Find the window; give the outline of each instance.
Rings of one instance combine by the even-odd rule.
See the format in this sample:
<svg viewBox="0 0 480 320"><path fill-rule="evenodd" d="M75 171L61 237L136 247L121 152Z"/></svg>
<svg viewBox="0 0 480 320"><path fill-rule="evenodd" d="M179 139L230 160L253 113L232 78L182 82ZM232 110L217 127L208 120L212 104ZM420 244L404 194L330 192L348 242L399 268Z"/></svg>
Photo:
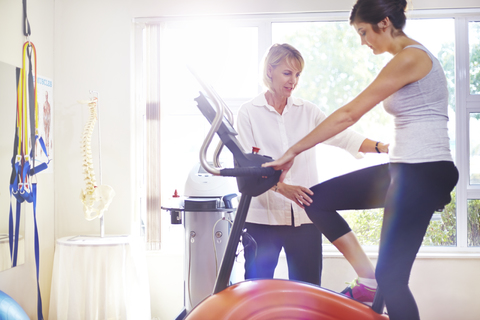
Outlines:
<svg viewBox="0 0 480 320"><path fill-rule="evenodd" d="M347 21L312 22L281 22L272 24L272 43L289 43L300 51L305 60L305 66L294 94L305 99L313 102L322 109L328 115L349 101L361 92L374 78L379 71L390 58L386 55L373 56L367 47L360 47L358 35ZM348 172L377 164L388 162L388 156L368 154L361 160L357 160L343 150L323 144L316 146L320 180L323 181ZM392 118L381 108L375 108L354 125L353 129L374 140L390 141L393 124Z"/></svg>
<svg viewBox="0 0 480 320"><path fill-rule="evenodd" d="M184 185L191 168L199 161L199 150L204 138L210 127L207 121L196 107L194 100L198 95L200 87L186 66L187 64L210 83L218 93L231 107L248 99L256 94L258 90L258 27L232 25L225 22L214 23L202 21L197 21L186 24L170 24L164 28L160 42L162 47L161 52L161 58L163 69L161 80L162 126L161 154L162 172L162 195L169 196L176 190L183 192ZM232 162L226 151L222 154L224 162ZM171 168L184 168L182 171Z"/></svg>
<svg viewBox="0 0 480 320"><path fill-rule="evenodd" d="M468 247L480 247L480 167L479 152L480 144L479 136L480 132L480 42L480 23L478 17L465 20L464 24L468 27L468 33L464 36L468 40L467 61L464 65L469 70L467 79L464 79L467 93L464 98L465 100L466 118L468 122L464 127L468 128L465 133L468 143L465 149L469 152L466 156L467 160L464 163L468 165L468 179L466 179L466 190L464 198L466 202L466 217L463 223L467 231L465 236ZM461 224L459 219L459 225ZM459 230L459 236L461 235Z"/></svg>
<svg viewBox="0 0 480 320"><path fill-rule="evenodd" d="M152 89L145 95L152 96L151 91L160 91L153 98L156 102L144 103L154 108L146 108L146 122L138 121L139 125L152 129L158 143L153 145L159 149L159 154L149 152L146 161L145 172L150 172L160 177L160 189L155 189L155 185L147 182L156 178L150 175L145 180L146 206L140 208L146 213L142 215L148 243L159 241L162 245L148 245L150 249L177 250L183 251L183 228L171 224L169 212L158 209L158 202L151 200L158 198L163 207L169 207L168 202L176 190L182 196L189 173L199 161L199 150L210 127L209 123L197 108L194 100L199 94L200 87L188 67L192 68L211 84L232 109L237 109L240 104L256 94L259 90L258 81L258 26L247 23L233 23L226 21L191 20L185 21L153 22L145 25L140 24L136 36L142 40L137 46L148 47L142 50L147 53L142 55L146 63L138 63L140 69L155 80L145 80L149 83L157 81L156 75L148 71L156 68L160 70L158 84L146 86ZM226 152L222 152L220 160L226 167L233 167L233 158ZM146 150L152 150L152 143L147 138L137 141L138 145L146 142ZM156 108L160 108L154 119L149 115ZM161 123L159 132L156 131L155 120ZM152 42L157 42L156 46L146 46ZM148 227L149 220L155 227ZM216 140L211 144L216 146Z"/></svg>
<svg viewBox="0 0 480 320"><path fill-rule="evenodd" d="M470 173L469 175L470 185L480 184L480 113L470 113L469 132L469 140L470 144L469 148L470 162Z"/></svg>
<svg viewBox="0 0 480 320"><path fill-rule="evenodd" d="M347 21L315 22L292 22L272 23L272 38L274 43L290 43L300 51L306 60L306 65L295 94L313 102L325 109L328 115L359 94L375 77L381 69L391 58L390 54L373 55L368 47L360 45L359 36ZM448 78L450 97L450 105L449 112L450 124L455 123L455 107L454 36L455 28L453 19L412 19L407 22L404 32L427 47L442 63ZM388 161L388 155L368 155L359 162L341 150L329 146L319 145L317 149L321 179L325 180L350 171ZM377 245L379 241L383 210L346 211L342 213L363 245ZM393 119L381 106L372 110L353 126L354 130L374 140L391 141L393 132ZM430 225L423 245L456 245L456 210L445 210L442 214L438 213ZM455 127L451 126L449 134L452 142L452 151L455 151ZM435 35L426 31L432 29L436 30Z"/></svg>
<svg viewBox="0 0 480 320"><path fill-rule="evenodd" d="M199 150L210 127L209 123L197 108L194 100L199 94L200 86L186 67L186 63L211 84L222 98L232 107L238 101L245 101L258 91L257 78L258 27L232 25L225 22L216 23L197 21L186 24L171 24L163 30L161 42L161 65L164 67L161 80L162 102L161 141L161 158L162 194L161 198L163 203L177 190L180 195L184 195L184 187L191 169L199 162ZM183 245L183 229L173 227L167 223L162 224L163 233L180 240L175 242L164 242L165 246L174 250L179 244ZM220 160L227 167L233 167L232 156L227 152L222 152ZM209 154L207 159L213 159L213 155ZM213 142L212 147L217 144L218 140ZM169 214L163 211L163 217ZM236 183L231 179L232 184Z"/></svg>
<svg viewBox="0 0 480 320"><path fill-rule="evenodd" d="M468 247L480 247L480 200L476 199L474 200L468 200L468 227L467 231Z"/></svg>
<svg viewBox="0 0 480 320"><path fill-rule="evenodd" d="M469 160L470 165L469 180L470 186L476 186L480 185L480 112L471 112L469 118L470 118L469 127ZM469 247L480 247L480 200L478 196L473 199L468 199L467 212L467 242Z"/></svg>
<svg viewBox="0 0 480 320"><path fill-rule="evenodd" d="M305 69L294 94L315 103L328 114L352 98L367 86L390 58L388 54L374 56L366 46L360 46L359 37L348 23L348 12L335 13L323 13L217 17L193 20L177 18L142 19L137 22L138 47L144 48L149 41L156 41L159 46L161 157L161 195L162 203L172 195L175 189L182 193L188 172L198 160L198 151L209 125L197 109L193 100L198 94L199 87L185 66L186 61L211 83L235 113L240 105L260 92L260 66L265 52L273 42L288 42L300 50L306 61ZM480 107L480 10L443 10L410 12L405 30L407 34L426 46L440 61L445 71L449 87L449 127L452 155L460 172L460 180L452 195L452 201L443 212L435 214L424 241L424 246L455 247L462 250L480 246L478 205L480 198L480 143L478 139ZM367 166L388 161L388 156L368 155L362 160L354 159L344 151L328 146L319 146L318 153L328 152L330 157L318 157L323 161L318 165L329 170L319 170L322 180ZM343 212L365 245L377 245L383 210ZM381 107L377 107L356 124L354 129L373 139L387 142L392 140L392 119ZM182 240L182 231L175 231L164 211L162 229L169 234L177 232L177 239ZM150 24L159 24L161 32L158 37L148 38L143 35ZM137 63L139 69L146 73L143 63ZM228 163L231 159L227 156L221 160ZM167 240L162 248L168 247Z"/></svg>
<svg viewBox="0 0 480 320"><path fill-rule="evenodd" d="M469 28L468 32L469 36L469 45L470 67L470 94L480 94L480 21L469 21Z"/></svg>

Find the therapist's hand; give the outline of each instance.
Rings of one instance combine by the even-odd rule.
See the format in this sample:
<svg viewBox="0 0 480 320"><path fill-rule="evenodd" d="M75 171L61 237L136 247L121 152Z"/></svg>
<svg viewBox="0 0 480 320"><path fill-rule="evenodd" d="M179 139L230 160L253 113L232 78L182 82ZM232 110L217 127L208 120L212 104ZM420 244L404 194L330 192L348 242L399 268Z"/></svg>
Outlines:
<svg viewBox="0 0 480 320"><path fill-rule="evenodd" d="M289 170L292 166L296 155L289 151L288 149L287 151L280 159L262 164L262 167L272 167L276 170L282 170L282 174L280 175L279 182L283 182Z"/></svg>
<svg viewBox="0 0 480 320"><path fill-rule="evenodd" d="M298 205L303 209L305 209L304 205L305 206L309 206L314 201L309 197L313 195L313 193L310 189L300 186L291 185L279 182L277 185L277 192L296 203Z"/></svg>

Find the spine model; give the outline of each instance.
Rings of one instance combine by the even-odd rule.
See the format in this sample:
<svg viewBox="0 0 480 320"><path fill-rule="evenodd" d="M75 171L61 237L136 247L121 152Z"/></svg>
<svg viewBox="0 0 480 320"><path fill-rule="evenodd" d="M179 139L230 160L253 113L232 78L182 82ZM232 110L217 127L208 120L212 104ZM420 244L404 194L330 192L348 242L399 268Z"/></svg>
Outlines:
<svg viewBox="0 0 480 320"><path fill-rule="evenodd" d="M83 158L83 162L82 164L85 184L86 182L85 194L92 195L96 186L95 172L94 172L92 156L91 143L91 138L93 134L95 124L97 119L97 115L96 100L94 100L88 103L90 115L89 120L85 126L81 143L81 147Z"/></svg>
<svg viewBox="0 0 480 320"><path fill-rule="evenodd" d="M83 204L84 215L87 220L92 220L96 218L101 217L108 208L115 194L113 188L107 185L97 186L95 176L92 157L91 140L97 118L97 99L96 99L86 102L89 108L90 114L89 120L84 128L81 144L81 149L83 157L83 162L82 164L84 179L86 185L85 189L81 191L80 198Z"/></svg>

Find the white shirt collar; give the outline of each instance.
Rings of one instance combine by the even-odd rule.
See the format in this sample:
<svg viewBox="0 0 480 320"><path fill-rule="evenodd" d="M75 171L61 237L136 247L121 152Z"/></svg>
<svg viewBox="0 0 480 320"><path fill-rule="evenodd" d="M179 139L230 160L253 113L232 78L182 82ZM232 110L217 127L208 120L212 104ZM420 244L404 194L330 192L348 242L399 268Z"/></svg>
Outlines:
<svg viewBox="0 0 480 320"><path fill-rule="evenodd" d="M275 111L275 109L271 106L268 103L265 96L265 92L263 92L260 94L252 100L252 104L255 106L261 107L263 106L267 107L270 111ZM295 96L290 96L287 100L287 104L285 108L286 113L290 107L294 106L299 107L304 105L304 101L302 99L294 97Z"/></svg>

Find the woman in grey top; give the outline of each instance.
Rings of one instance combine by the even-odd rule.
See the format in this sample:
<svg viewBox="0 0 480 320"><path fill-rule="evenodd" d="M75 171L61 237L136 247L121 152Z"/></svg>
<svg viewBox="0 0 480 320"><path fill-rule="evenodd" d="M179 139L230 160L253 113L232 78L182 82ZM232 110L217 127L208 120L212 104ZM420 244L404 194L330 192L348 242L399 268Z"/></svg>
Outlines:
<svg viewBox="0 0 480 320"><path fill-rule="evenodd" d="M375 277L383 294L390 320L419 320L419 311L408 285L411 269L433 213L450 202L450 193L458 181L458 172L452 160L447 129L448 94L445 75L437 59L425 48L402 31L406 21L405 12L406 0L358 0L351 11L350 22L361 36L361 42L371 48L374 54L389 52L394 56L369 86L354 99L327 118L310 133L292 147L279 159L266 165L283 171L280 181L286 175L296 156L351 126L370 110L383 101L386 111L393 115L395 120L395 140L390 149L390 163L360 170L328 181L310 188L315 193L311 198L312 202L306 209L308 216L333 244L341 243L340 250L356 271L366 266L356 261L353 253L357 250L348 244L353 235L348 225L336 210L354 209L385 208ZM343 292L361 301L373 291L360 281Z"/></svg>

